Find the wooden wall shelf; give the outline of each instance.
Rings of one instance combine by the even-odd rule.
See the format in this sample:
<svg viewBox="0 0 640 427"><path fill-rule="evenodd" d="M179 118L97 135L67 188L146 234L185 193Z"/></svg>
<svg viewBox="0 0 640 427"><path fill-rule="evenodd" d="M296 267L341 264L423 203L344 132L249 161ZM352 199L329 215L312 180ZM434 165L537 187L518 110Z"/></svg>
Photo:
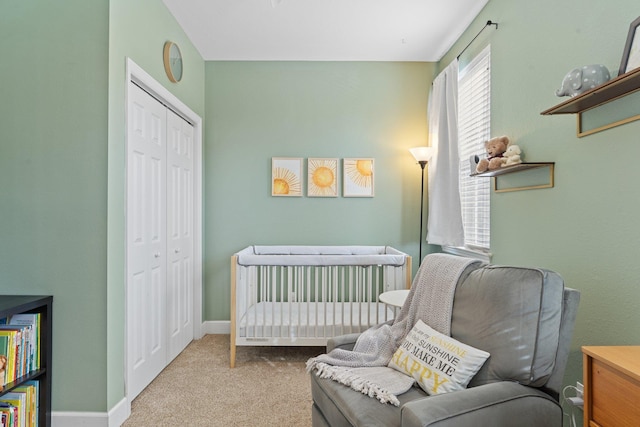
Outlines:
<svg viewBox="0 0 640 427"><path fill-rule="evenodd" d="M545 188L550 188L554 186L554 170L555 162L524 162L519 164L502 167L498 169L479 173L471 174L472 177L494 177L494 183L493 188L495 192L505 192ZM497 185L497 177L502 175L534 169L541 168L543 167L548 167L550 172L549 179L549 183L540 185L519 187L503 189L499 189Z"/></svg>
<svg viewBox="0 0 640 427"><path fill-rule="evenodd" d="M640 90L640 67L610 80L599 86L567 100L553 107L541 112L542 115L573 114L578 114L578 136L584 136L632 121L640 119L640 115L638 115L587 131L582 131L581 120L581 116L583 112L610 102Z"/></svg>

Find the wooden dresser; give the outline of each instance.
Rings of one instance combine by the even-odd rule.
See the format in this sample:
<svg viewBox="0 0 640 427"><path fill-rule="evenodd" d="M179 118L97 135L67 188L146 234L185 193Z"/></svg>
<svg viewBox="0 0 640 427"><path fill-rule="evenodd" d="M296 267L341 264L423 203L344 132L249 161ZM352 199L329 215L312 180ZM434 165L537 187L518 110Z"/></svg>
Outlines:
<svg viewBox="0 0 640 427"><path fill-rule="evenodd" d="M640 346L583 346L584 414L584 427L635 427L640 426Z"/></svg>

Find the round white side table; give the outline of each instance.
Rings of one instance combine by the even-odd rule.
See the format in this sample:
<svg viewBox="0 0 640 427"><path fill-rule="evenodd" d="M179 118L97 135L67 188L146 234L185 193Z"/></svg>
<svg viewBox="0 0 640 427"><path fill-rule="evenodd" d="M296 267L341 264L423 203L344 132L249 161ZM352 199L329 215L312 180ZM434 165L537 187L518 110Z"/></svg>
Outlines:
<svg viewBox="0 0 640 427"><path fill-rule="evenodd" d="M406 299L410 291L409 289L405 289L401 290L395 290L384 292L379 295L379 300L384 303L390 306L400 308L403 306Z"/></svg>

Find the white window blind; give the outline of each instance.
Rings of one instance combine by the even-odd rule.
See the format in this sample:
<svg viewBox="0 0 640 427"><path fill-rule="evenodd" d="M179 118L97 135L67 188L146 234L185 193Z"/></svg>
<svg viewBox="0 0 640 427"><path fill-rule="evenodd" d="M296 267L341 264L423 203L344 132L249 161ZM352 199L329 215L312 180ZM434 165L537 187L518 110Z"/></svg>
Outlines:
<svg viewBox="0 0 640 427"><path fill-rule="evenodd" d="M470 156L475 155L483 155L485 151L484 142L490 138L490 47L488 46L459 73L458 112L460 169L460 190L461 204L465 237L465 248L488 250L490 246L490 178L470 177Z"/></svg>

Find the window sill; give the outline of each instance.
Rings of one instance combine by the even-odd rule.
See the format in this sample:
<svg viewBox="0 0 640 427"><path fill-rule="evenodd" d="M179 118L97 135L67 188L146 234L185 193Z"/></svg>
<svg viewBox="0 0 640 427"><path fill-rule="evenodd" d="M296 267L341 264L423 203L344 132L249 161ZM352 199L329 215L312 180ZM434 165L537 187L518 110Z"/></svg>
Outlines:
<svg viewBox="0 0 640 427"><path fill-rule="evenodd" d="M492 255L488 250L484 250L466 247L462 247L444 246L443 244L442 248L443 252L459 256L477 259L490 264Z"/></svg>

